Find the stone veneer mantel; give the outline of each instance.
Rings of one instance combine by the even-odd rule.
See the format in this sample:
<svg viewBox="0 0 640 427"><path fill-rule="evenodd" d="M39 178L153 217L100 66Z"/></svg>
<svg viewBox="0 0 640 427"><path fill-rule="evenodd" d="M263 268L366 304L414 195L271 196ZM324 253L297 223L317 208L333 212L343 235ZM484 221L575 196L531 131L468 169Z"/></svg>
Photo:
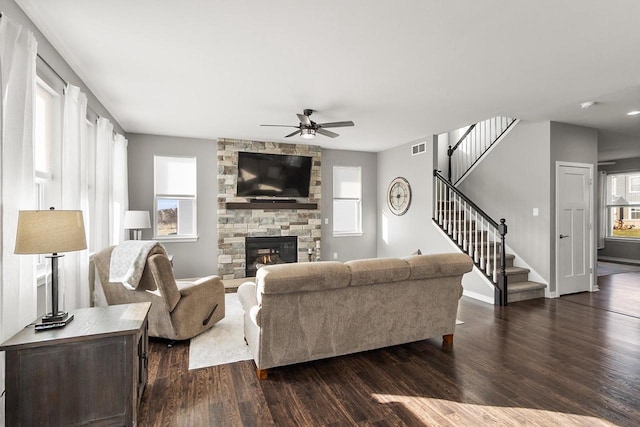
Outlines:
<svg viewBox="0 0 640 427"><path fill-rule="evenodd" d="M319 208L321 199L321 150L318 146L220 138L218 142L217 154L218 164L218 275L225 279L244 278L246 264L245 237L254 237L298 236L298 262L308 261L309 251L315 251L321 236L321 213ZM250 198L236 197L238 155L239 151L310 156L313 157L309 197L296 199L295 202L282 203L262 202L250 202Z"/></svg>

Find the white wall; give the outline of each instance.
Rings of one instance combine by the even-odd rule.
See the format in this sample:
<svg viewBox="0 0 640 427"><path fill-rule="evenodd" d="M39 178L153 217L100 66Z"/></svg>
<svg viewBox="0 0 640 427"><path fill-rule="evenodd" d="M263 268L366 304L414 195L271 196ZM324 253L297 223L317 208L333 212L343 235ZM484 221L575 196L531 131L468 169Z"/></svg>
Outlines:
<svg viewBox="0 0 640 427"><path fill-rule="evenodd" d="M337 253L337 260L344 261L376 257L378 211L377 206L377 153L322 149L322 197L321 210L322 224L321 251L323 260L334 260L333 256ZM361 166L362 180L362 221L363 232L362 236L354 236L334 237L332 232L333 206L332 200L333 194L333 166Z"/></svg>
<svg viewBox="0 0 640 427"><path fill-rule="evenodd" d="M147 210L153 215L154 194L153 167L154 155L196 156L197 160L198 193L197 198L198 242L162 242L170 254L174 255L174 270L177 278L197 277L217 274L217 258L218 254L217 243L217 166L216 141L197 139L140 134L128 134L129 209L134 210ZM142 239L152 239L152 230L143 230Z"/></svg>

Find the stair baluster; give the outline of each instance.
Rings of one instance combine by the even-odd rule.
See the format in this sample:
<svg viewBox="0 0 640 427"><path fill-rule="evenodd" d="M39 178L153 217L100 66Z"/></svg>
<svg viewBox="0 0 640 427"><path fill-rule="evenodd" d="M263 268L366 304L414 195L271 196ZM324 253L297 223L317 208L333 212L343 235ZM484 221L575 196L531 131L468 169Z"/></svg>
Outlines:
<svg viewBox="0 0 640 427"><path fill-rule="evenodd" d="M505 238L507 230L505 219L501 219L499 224L491 218L442 176L436 169L433 174L436 180L434 221L452 240L462 251L467 252L481 271L491 280L495 287L495 304L507 305L507 282L505 256ZM497 273L497 245L500 244L500 273ZM492 244L493 246L493 263L490 258ZM499 234L500 243L496 239ZM439 220L444 216L444 221Z"/></svg>

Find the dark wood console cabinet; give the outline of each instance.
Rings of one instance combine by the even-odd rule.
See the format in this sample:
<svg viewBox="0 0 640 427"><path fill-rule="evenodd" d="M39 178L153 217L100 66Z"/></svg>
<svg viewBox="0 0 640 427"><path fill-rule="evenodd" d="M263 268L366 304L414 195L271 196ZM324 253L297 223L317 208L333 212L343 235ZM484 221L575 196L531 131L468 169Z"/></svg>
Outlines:
<svg viewBox="0 0 640 427"><path fill-rule="evenodd" d="M137 422L137 410L147 380L148 352L147 318L151 303L139 303L73 310L75 319L63 328L36 332L31 324L1 345L0 350L6 351L6 426L33 426L42 425L57 426L97 424L102 425L136 426Z"/></svg>

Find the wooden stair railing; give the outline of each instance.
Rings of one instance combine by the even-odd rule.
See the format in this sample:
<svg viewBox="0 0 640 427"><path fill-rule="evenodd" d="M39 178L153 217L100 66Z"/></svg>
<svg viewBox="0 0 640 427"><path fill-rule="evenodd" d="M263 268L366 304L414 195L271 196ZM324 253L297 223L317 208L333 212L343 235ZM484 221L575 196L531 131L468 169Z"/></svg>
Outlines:
<svg viewBox="0 0 640 427"><path fill-rule="evenodd" d="M507 226L504 218L498 222L494 220L446 179L438 170L434 170L435 183L433 220L463 252L468 253L475 264L487 277L494 285L494 304L499 305L507 305L508 283L506 268L505 239L507 232Z"/></svg>

